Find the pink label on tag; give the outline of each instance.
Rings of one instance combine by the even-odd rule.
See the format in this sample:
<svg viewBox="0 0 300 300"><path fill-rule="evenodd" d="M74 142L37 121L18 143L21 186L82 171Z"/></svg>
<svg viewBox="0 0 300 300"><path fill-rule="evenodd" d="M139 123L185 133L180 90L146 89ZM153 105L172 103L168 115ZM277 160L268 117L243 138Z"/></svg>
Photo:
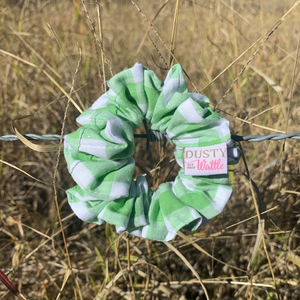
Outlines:
<svg viewBox="0 0 300 300"><path fill-rule="evenodd" d="M217 145L202 147L189 147L183 148L184 175L200 176L222 174L228 174L227 163L227 143L217 144Z"/></svg>

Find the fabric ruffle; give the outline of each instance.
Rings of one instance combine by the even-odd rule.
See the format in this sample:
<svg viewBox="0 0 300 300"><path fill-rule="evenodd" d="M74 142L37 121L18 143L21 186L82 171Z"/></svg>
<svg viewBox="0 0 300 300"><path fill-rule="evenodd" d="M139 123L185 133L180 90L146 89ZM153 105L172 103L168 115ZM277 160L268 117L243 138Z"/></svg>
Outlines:
<svg viewBox="0 0 300 300"><path fill-rule="evenodd" d="M118 74L109 81L109 91L101 96L92 106L77 118L77 122L83 126L76 131L66 136L64 152L70 174L78 185L67 191L69 203L76 215L82 220L99 224L106 222L115 225L118 233L127 232L145 238L161 241L171 240L182 227L193 231L221 212L229 199L232 189L228 184L228 174L207 176L185 176L182 168L174 181L161 184L155 192L149 189L145 178L141 176L132 181L135 163L132 157L134 150L134 140L133 129L142 127L143 118L148 122L153 130L158 130L176 145L175 157L178 164L182 167L184 147L203 147L227 142L228 163L238 163L239 155L235 143L230 139L229 122L210 108L208 98L203 95L195 93L188 93L187 88L180 65L173 66L164 82L160 81L153 72L137 63L133 67Z"/></svg>

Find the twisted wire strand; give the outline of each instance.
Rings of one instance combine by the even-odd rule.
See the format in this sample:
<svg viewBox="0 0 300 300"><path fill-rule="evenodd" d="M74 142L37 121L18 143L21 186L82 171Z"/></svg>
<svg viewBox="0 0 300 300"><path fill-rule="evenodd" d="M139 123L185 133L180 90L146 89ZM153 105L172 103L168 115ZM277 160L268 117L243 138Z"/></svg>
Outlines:
<svg viewBox="0 0 300 300"><path fill-rule="evenodd" d="M24 137L28 140L39 140L52 141L56 141L60 140L60 135L56 134L52 134L40 135L34 134L28 133L30 134L25 134ZM16 135L12 134L8 134L10 135L5 135L0 137L0 141L10 142L19 140L19 139Z"/></svg>
<svg viewBox="0 0 300 300"><path fill-rule="evenodd" d="M253 135L242 137L244 136L235 135L231 135L231 138L236 141L242 141L255 142L259 142L267 140L273 140L278 141L276 140L281 140L289 138L295 140L300 140L300 133L292 133L288 134L280 133L274 133L266 136L264 135Z"/></svg>
<svg viewBox="0 0 300 300"><path fill-rule="evenodd" d="M289 138L295 140L300 140L300 133L292 133L288 134L278 133L274 133L266 136L262 135L251 135L247 136L231 135L231 139L235 141L259 142L267 140L281 140ZM29 140L35 140L56 141L60 141L60 135L56 134L48 134L44 135L30 134L30 133L23 136ZM134 134L134 138L146 138L148 137L151 142L164 140L164 138L168 138L159 131L149 130L149 136L146 134ZM8 135L0 136L0 141L10 142L20 140L17 136L13 134Z"/></svg>

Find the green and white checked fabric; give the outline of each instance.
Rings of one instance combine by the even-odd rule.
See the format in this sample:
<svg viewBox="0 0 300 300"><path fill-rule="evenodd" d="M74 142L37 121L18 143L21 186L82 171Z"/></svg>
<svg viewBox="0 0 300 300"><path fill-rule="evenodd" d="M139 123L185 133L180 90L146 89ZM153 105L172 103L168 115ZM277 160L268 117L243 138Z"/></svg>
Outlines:
<svg viewBox="0 0 300 300"><path fill-rule="evenodd" d="M226 142L229 163L238 163L239 155L234 143L230 138L229 122L210 108L208 98L203 95L195 93L188 93L180 64L173 66L164 82L160 81L153 72L137 63L133 67L118 74L109 81L109 91L101 96L92 106L77 118L77 122L83 126L76 131L66 136L64 152L69 171L78 185L67 191L69 203L76 215L82 220L99 224L106 222L115 225L118 233L127 232L145 238L161 241L167 241L173 239L178 231L183 228L193 231L221 212L230 197L232 189L228 184L228 174L207 176L185 176L182 168L174 182L162 183L155 192L148 188L145 177L139 176L136 180L132 180L135 164L132 156L134 152L134 140L133 129L142 127L143 118L150 124L152 129L158 130L169 138L176 146L175 157L181 168L183 163L183 148L208 146Z"/></svg>

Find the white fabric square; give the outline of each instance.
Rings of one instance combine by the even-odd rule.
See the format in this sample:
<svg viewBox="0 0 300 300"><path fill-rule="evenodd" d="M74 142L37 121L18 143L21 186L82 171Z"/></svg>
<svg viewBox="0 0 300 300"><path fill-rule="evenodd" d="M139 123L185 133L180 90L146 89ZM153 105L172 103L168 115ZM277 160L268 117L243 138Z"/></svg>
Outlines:
<svg viewBox="0 0 300 300"><path fill-rule="evenodd" d="M189 98L181 104L179 105L178 110L183 117L190 123L198 123L203 119L196 109L191 98Z"/></svg>
<svg viewBox="0 0 300 300"><path fill-rule="evenodd" d="M91 109L93 110L107 107L107 104L106 106L108 99L109 101L109 98L106 93L104 94L99 98L96 101L92 106Z"/></svg>
<svg viewBox="0 0 300 300"><path fill-rule="evenodd" d="M171 133L167 128L166 133L171 140L175 135L172 133Z"/></svg>
<svg viewBox="0 0 300 300"><path fill-rule="evenodd" d="M207 103L211 102L209 100L205 95L197 93L192 93L192 96L196 99L200 101L202 101Z"/></svg>
<svg viewBox="0 0 300 300"><path fill-rule="evenodd" d="M101 158L107 159L106 150L105 151L106 146L106 142L101 140L87 139L82 139L81 138L80 143L78 150L81 152L84 152L95 156Z"/></svg>
<svg viewBox="0 0 300 300"><path fill-rule="evenodd" d="M117 95L116 92L115 92L110 88L107 93L109 95L113 96ZM108 84L108 86L109 86L109 85Z"/></svg>
<svg viewBox="0 0 300 300"><path fill-rule="evenodd" d="M139 106L141 110L143 113L144 116L147 112L148 108L148 104L140 104Z"/></svg>
<svg viewBox="0 0 300 300"><path fill-rule="evenodd" d="M195 187L195 185L189 180L185 178L181 178L181 180L184 185L188 190L193 191L194 191Z"/></svg>
<svg viewBox="0 0 300 300"><path fill-rule="evenodd" d="M220 122L221 123L217 126L213 127L213 129L217 131L219 135L220 138L222 138L226 136L226 135L230 133L229 126L229 122L225 119L221 119Z"/></svg>
<svg viewBox="0 0 300 300"><path fill-rule="evenodd" d="M91 125L91 114L88 114L90 115L80 116L76 119L77 123L78 123L82 125Z"/></svg>
<svg viewBox="0 0 300 300"><path fill-rule="evenodd" d="M144 78L143 71L143 67L140 63L136 63L132 69L131 70L133 77L135 83L142 82Z"/></svg>
<svg viewBox="0 0 300 300"><path fill-rule="evenodd" d="M174 228L173 228L169 222L168 218L166 217L164 217L164 222L168 231L168 235L169 233L173 234L175 233L176 235L176 232ZM178 213L178 209L177 211L174 212L177 213ZM170 215L167 216L170 217L171 213Z"/></svg>
<svg viewBox="0 0 300 300"><path fill-rule="evenodd" d="M80 161L72 168L72 172L70 169L70 172L73 178L78 185L83 189L95 180L95 178L93 175L85 165Z"/></svg>
<svg viewBox="0 0 300 300"><path fill-rule="evenodd" d="M226 204L228 199L230 198L232 191L229 189L225 188L221 186L218 186L217 192L216 195L211 203L212 206L220 213L223 209Z"/></svg>
<svg viewBox="0 0 300 300"><path fill-rule="evenodd" d="M164 101L165 107L167 107L170 101L174 95L174 93L179 92L184 81L180 78L172 78L168 80L163 87L162 93L163 91Z"/></svg>
<svg viewBox="0 0 300 300"><path fill-rule="evenodd" d="M107 121L107 124L105 130L105 134L110 141L114 142L119 144L125 142L124 138L122 137L123 125L121 120L117 118L118 119L112 119Z"/></svg>
<svg viewBox="0 0 300 300"><path fill-rule="evenodd" d="M70 203L69 202L70 206L74 212L81 220L85 221L94 217L95 217L94 214L91 213L87 210L86 205L84 202L79 202L75 203Z"/></svg>
<svg viewBox="0 0 300 300"><path fill-rule="evenodd" d="M111 189L110 194L107 201L111 201L122 197L128 197L129 191L129 185L125 183L119 182L113 182L112 185Z"/></svg>
<svg viewBox="0 0 300 300"><path fill-rule="evenodd" d="M64 148L71 150L74 150L67 141L66 137L64 140Z"/></svg>

